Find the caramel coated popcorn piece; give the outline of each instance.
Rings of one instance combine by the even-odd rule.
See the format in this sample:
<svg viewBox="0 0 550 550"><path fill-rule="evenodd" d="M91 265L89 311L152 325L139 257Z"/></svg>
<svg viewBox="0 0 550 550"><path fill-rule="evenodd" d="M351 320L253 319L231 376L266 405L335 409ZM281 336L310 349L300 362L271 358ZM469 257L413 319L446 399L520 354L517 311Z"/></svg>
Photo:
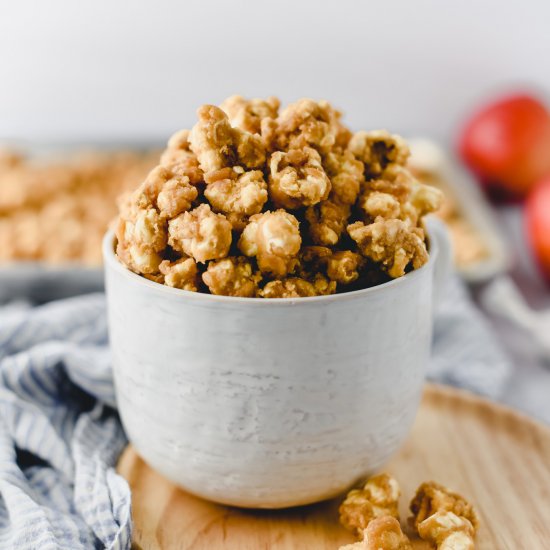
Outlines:
<svg viewBox="0 0 550 550"><path fill-rule="evenodd" d="M262 166L266 159L266 154L263 142L260 136L235 128L234 131L234 141L238 162L248 169L258 168Z"/></svg>
<svg viewBox="0 0 550 550"><path fill-rule="evenodd" d="M378 217L389 219L399 219L408 223L412 228L416 227L423 216L438 209L441 204L442 198L441 191L431 186L423 184L414 179L410 173L404 169L400 168L385 171L383 179L377 179L366 182L358 203L360 208L365 212L368 220L372 221Z"/></svg>
<svg viewBox="0 0 550 550"><path fill-rule="evenodd" d="M161 214L168 218L174 217L185 211L189 210L196 199L198 194L197 189L190 185L189 178L185 176L169 178L159 193L157 199L157 206Z"/></svg>
<svg viewBox="0 0 550 550"><path fill-rule="evenodd" d="M314 206L308 207L304 216L309 224L308 228L309 236L315 244L327 246L333 246L337 244L345 230L351 210L350 206L329 199Z"/></svg>
<svg viewBox="0 0 550 550"><path fill-rule="evenodd" d="M357 160L350 151L346 150L342 152L332 152L326 155L324 162L325 168L330 178L332 190L331 195L332 199L346 205L353 205L357 200L362 185L365 180L364 173L364 166L362 162Z"/></svg>
<svg viewBox="0 0 550 550"><path fill-rule="evenodd" d="M162 166L158 166L150 172L145 180L138 189L132 199L138 208L144 208L153 207L158 209L161 215L167 218L176 216L182 212L190 209L193 203L197 198L198 192L195 186L191 185L189 178L181 174L175 173L172 170Z"/></svg>
<svg viewBox="0 0 550 550"><path fill-rule="evenodd" d="M355 133L348 144L348 148L355 157L364 163L370 177L376 177L381 175L387 167L393 164L404 166L410 154L409 148L404 140L400 136L391 134L384 130L378 130L369 132L361 131Z"/></svg>
<svg viewBox="0 0 550 550"><path fill-rule="evenodd" d="M167 230L167 219L189 209L198 194L197 189L189 183L189 179L185 176L175 175L171 170L164 167L159 166L150 172L145 180L133 194L128 195L121 201L119 221L117 227L117 254L134 272L151 275L158 273L163 251L166 247L168 239Z"/></svg>
<svg viewBox="0 0 550 550"><path fill-rule="evenodd" d="M422 229L416 228L411 230L407 223L397 219L388 219L376 218L374 223L366 225L361 222L357 222L347 227L350 236L357 244L362 254L383 266L392 278L402 277L410 264L415 270L424 265L428 260L428 254L425 243Z"/></svg>
<svg viewBox="0 0 550 550"><path fill-rule="evenodd" d="M260 134L262 120L268 118L273 119L277 117L280 104L279 98L269 96L266 100L257 98L248 100L237 94L226 99L219 107L228 115L231 125L253 134Z"/></svg>
<svg viewBox="0 0 550 550"><path fill-rule="evenodd" d="M398 519L398 501L400 494L400 489L396 480L387 474L380 474L369 479L366 483L363 488L350 491L339 509L340 515L340 523L346 528L355 532L356 535L360 536L363 530L367 528L371 520L385 516L390 516Z"/></svg>
<svg viewBox="0 0 550 550"><path fill-rule="evenodd" d="M363 532L363 540L352 544L340 547L339 550L413 550L408 538L402 531L398 520L390 516L383 516L370 521L368 526Z"/></svg>
<svg viewBox="0 0 550 550"><path fill-rule="evenodd" d="M164 283L168 286L194 292L198 291L198 271L196 262L192 258L184 257L173 262L166 260L162 261L159 266L159 271L164 277Z"/></svg>
<svg viewBox="0 0 550 550"><path fill-rule="evenodd" d="M450 511L439 511L418 524L418 532L420 537L425 540L436 546L437 550L473 550L475 532L471 522L469 520Z"/></svg>
<svg viewBox="0 0 550 550"><path fill-rule="evenodd" d="M317 151L306 146L304 149L273 153L269 162L270 171L269 184L270 195L275 205L289 209L297 209L301 207L314 205L327 198L331 189L331 182L324 170L321 163L321 157Z"/></svg>
<svg viewBox="0 0 550 550"><path fill-rule="evenodd" d="M209 206L203 203L193 210L182 214L168 222L168 244L175 250L192 257L198 262L204 263L208 260L224 258L228 254L232 239L231 223L222 215L212 212Z"/></svg>
<svg viewBox="0 0 550 550"><path fill-rule="evenodd" d="M315 148L321 153L328 153L334 145L340 130L340 113L331 107L329 103L325 101L316 102L310 99L302 99L287 106L280 114L277 120L277 136L276 141L279 148L283 150L300 149L309 146Z"/></svg>
<svg viewBox="0 0 550 550"><path fill-rule="evenodd" d="M227 167L240 166L251 169L261 166L265 161L265 149L261 137L231 126L228 118L224 111L214 105L204 105L197 110L199 120L190 132L189 139L191 150L196 154L201 168L205 174Z"/></svg>
<svg viewBox="0 0 550 550"><path fill-rule="evenodd" d="M251 262L247 259L243 257L230 257L217 261L213 261L209 263L207 270L203 273L202 278L212 294L229 296L250 297L256 296L258 289L258 284L261 279L261 275L255 271Z"/></svg>
<svg viewBox="0 0 550 550"><path fill-rule="evenodd" d="M321 274L316 274L311 281L298 277L290 277L285 279L268 282L260 292L260 296L264 298L294 298L320 296L333 294L336 290L336 283L329 280Z"/></svg>
<svg viewBox="0 0 550 550"><path fill-rule="evenodd" d="M199 120L192 129L189 138L190 148L196 155L202 170L206 173L233 165L236 161L234 147L234 135L233 130L225 113L220 109L214 106L208 105L203 105L198 109L197 113Z"/></svg>
<svg viewBox="0 0 550 550"><path fill-rule="evenodd" d="M117 253L128 267L137 273L152 274L157 273L159 265L162 260L160 253L165 247L167 243L166 221L153 207L144 209L137 209L127 218L120 218L117 228Z"/></svg>
<svg viewBox="0 0 550 550"><path fill-rule="evenodd" d="M166 150L162 154L160 160L161 165L173 170L175 172L188 177L190 182L194 185L201 183L204 177L197 158L195 154L191 151L189 139L190 131L186 129L179 131L172 135L168 142Z"/></svg>
<svg viewBox="0 0 550 550"><path fill-rule="evenodd" d="M303 248L300 257L301 266L299 271L307 277L311 277L315 273L324 273L330 280L342 285L350 284L359 278L361 270L365 263L365 259L359 254L348 250L340 251L332 251L330 248L322 246L309 246Z"/></svg>
<svg viewBox="0 0 550 550"><path fill-rule="evenodd" d="M340 284L349 284L357 280L360 275L360 271L366 261L358 254L348 250L334 252L328 259L327 262L326 273L330 279Z"/></svg>
<svg viewBox="0 0 550 550"><path fill-rule="evenodd" d="M479 521L474 508L464 497L433 481L429 481L421 484L410 504L410 509L413 515L412 520L416 529L426 519L437 512L451 512L468 520L476 531L478 529Z"/></svg>
<svg viewBox="0 0 550 550"><path fill-rule="evenodd" d="M373 191L364 194L361 199L360 204L361 207L368 216L373 219L379 217L386 218L390 218L398 219L401 213L401 205L398 199L391 194L378 191Z"/></svg>
<svg viewBox="0 0 550 550"><path fill-rule="evenodd" d="M218 171L209 173L207 179L207 186L204 193L214 210L225 214L235 229L243 229L249 216L260 213L268 198L267 186L262 171L258 170L246 172L241 167L222 169Z"/></svg>
<svg viewBox="0 0 550 550"><path fill-rule="evenodd" d="M419 218L425 215L436 211L441 207L443 200L443 195L442 191L433 186L424 184L413 179L410 201L413 206L416 210Z"/></svg>
<svg viewBox="0 0 550 550"><path fill-rule="evenodd" d="M250 217L250 223L245 227L238 243L239 250L246 256L257 258L258 266L262 272L270 273L278 277L284 277L294 269L297 263L297 256L299 252L302 240L300 234L298 220L291 214L283 210L278 210L274 212L267 212Z"/></svg>

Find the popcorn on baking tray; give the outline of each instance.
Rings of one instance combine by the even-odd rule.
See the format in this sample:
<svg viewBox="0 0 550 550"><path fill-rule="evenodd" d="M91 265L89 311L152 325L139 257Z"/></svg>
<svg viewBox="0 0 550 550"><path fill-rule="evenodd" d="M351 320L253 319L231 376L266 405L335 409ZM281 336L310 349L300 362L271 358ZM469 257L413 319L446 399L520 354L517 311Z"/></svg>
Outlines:
<svg viewBox="0 0 550 550"><path fill-rule="evenodd" d="M117 212L116 197L126 190L134 189L137 181L141 181L158 161L158 152L112 151L81 152L76 154L59 156L46 160L40 156L36 158L0 149L0 262L29 261L41 261L53 264L78 262L90 266L101 265L101 242L110 222Z"/></svg>
<svg viewBox="0 0 550 550"><path fill-rule="evenodd" d="M271 298L317 296L364 288L400 276L427 263L428 257L423 215L438 209L442 193L417 181L405 167L409 152L404 140L385 131L351 133L341 122L341 114L326 101L300 100L279 111L280 101L274 98L248 100L234 95L218 106L204 105L198 109L198 121L191 130L181 130L171 137L158 165L138 188L121 201L116 234L118 257L130 270L157 282L182 289L231 296Z"/></svg>

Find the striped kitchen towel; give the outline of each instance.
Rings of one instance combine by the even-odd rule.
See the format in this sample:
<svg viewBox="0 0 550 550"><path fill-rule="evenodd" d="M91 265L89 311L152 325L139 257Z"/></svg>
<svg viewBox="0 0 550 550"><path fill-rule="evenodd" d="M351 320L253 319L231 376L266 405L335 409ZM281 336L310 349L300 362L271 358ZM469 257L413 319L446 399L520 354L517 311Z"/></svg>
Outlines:
<svg viewBox="0 0 550 550"><path fill-rule="evenodd" d="M130 547L131 524L129 487L115 472L113 467L126 442L116 411L107 343L104 296L99 294L65 300L34 308L18 303L0 310L0 548L24 550L83 549L98 548L125 549Z"/></svg>
<svg viewBox="0 0 550 550"><path fill-rule="evenodd" d="M128 485L113 469L126 440L116 410L108 349L104 294L91 294L32 307L26 303L12 304L0 309L0 549L37 550L95 548L128 549L131 543L131 503ZM452 279L437 312L433 358L429 370L429 378L462 386L493 397L498 396L510 371L510 366L496 344L485 322L470 301L458 279Z"/></svg>

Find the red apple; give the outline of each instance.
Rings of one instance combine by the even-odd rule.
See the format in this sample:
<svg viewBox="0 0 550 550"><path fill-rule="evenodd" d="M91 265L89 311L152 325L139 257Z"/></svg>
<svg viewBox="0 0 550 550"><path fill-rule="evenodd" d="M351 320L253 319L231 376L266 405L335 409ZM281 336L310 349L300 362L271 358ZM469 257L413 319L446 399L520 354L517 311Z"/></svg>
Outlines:
<svg viewBox="0 0 550 550"><path fill-rule="evenodd" d="M527 95L514 95L502 99L487 106L471 118L463 130L459 145L462 158L484 183L501 188L504 192L514 196L523 196L542 178L550 173L550 113L540 101Z"/></svg>
<svg viewBox="0 0 550 550"><path fill-rule="evenodd" d="M547 177L534 187L527 199L525 206L525 220L528 238L538 263L543 273L550 283L550 177Z"/></svg>

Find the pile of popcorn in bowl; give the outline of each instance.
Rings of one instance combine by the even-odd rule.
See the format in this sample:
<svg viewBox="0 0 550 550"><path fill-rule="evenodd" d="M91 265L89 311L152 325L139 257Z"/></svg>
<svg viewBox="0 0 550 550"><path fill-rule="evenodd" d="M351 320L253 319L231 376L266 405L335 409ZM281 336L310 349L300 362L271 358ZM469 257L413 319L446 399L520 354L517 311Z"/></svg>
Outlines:
<svg viewBox="0 0 550 550"><path fill-rule="evenodd" d="M440 191L417 181L406 166L409 150L402 138L382 130L352 133L341 121L341 114L327 102L302 99L281 109L277 98L247 100L234 95L218 106L204 105L198 109L198 121L191 130L181 130L172 136L157 165L136 190L121 197L116 231L118 259L132 271L155 282L188 291L240 297L291 298L327 295L370 287L402 276L429 261L424 216L438 209L442 198Z"/></svg>

